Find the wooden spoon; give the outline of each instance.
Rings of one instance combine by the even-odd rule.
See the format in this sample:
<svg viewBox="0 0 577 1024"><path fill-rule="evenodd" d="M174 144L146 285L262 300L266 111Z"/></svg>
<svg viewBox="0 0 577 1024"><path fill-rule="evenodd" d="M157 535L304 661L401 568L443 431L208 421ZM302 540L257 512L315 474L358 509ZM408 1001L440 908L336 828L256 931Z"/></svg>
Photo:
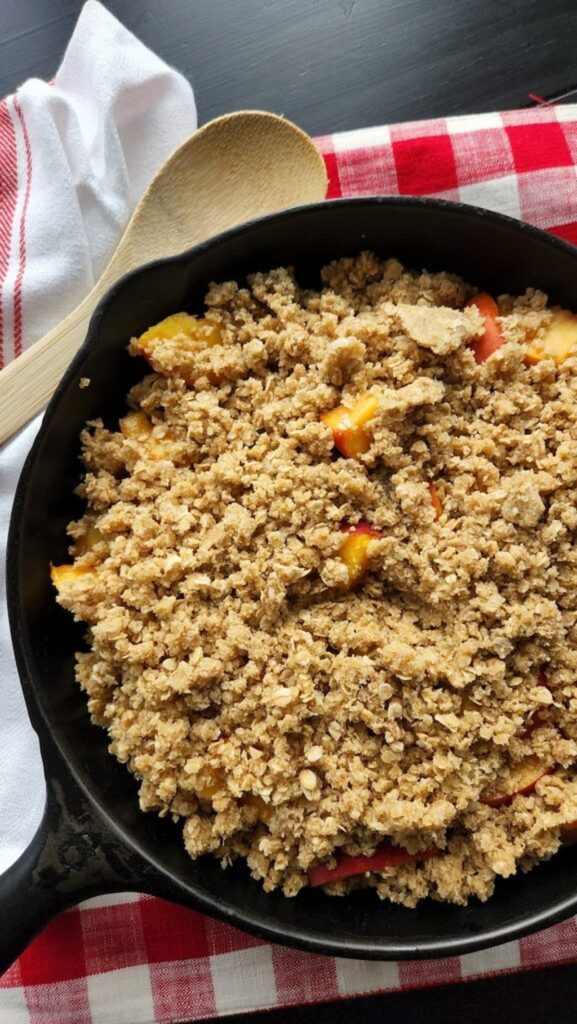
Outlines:
<svg viewBox="0 0 577 1024"><path fill-rule="evenodd" d="M160 168L136 208L107 267L89 294L62 322L0 372L0 444L7 439L44 407L86 334L88 322L99 299L119 276L149 261L169 257L224 230L258 216L289 207L319 201L325 197L327 181L323 159L309 137L294 124L274 114L258 111L240 111L210 121L182 144Z"/></svg>

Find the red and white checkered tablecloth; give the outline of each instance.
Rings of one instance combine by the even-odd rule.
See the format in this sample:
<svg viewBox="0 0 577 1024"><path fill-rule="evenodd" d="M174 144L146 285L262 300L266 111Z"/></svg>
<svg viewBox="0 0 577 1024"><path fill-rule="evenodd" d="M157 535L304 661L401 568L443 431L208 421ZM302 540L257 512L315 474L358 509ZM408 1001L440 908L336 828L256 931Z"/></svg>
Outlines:
<svg viewBox="0 0 577 1024"><path fill-rule="evenodd" d="M467 980L474 977L577 961L577 920L573 918L546 931L487 951L428 962L372 963L308 954L269 944L197 913L148 897L124 894L91 900L63 914L42 933L0 981L0 1024L165 1024L263 1008L334 999L355 994L413 988ZM329 197L371 194L425 194L470 203L521 218L577 244L577 104L435 120L368 129L318 138L317 142L326 160L330 181Z"/></svg>

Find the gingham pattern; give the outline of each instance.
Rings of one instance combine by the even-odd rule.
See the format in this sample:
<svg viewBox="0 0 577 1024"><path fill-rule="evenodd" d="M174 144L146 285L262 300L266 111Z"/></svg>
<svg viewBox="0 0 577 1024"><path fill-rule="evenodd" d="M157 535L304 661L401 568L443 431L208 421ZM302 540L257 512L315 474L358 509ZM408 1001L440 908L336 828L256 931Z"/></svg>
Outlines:
<svg viewBox="0 0 577 1024"><path fill-rule="evenodd" d="M429 986L577 960L577 922L574 918L544 932L486 951L437 961L378 964L311 955L268 944L200 914L147 897L125 894L88 901L54 921L0 981L0 1024L133 1024L185 1021L260 1008L321 1001L363 993ZM329 172L331 197L380 193L428 195L471 203L522 218L577 244L577 104L371 128L317 139ZM25 198L19 197L17 215L0 194L0 281L5 263L4 255L16 236L7 238L4 225L10 222L25 248ZM3 110L0 104L0 185L9 162L12 138L3 137ZM6 189L7 202L15 204L14 193ZM19 285L26 295L25 269Z"/></svg>

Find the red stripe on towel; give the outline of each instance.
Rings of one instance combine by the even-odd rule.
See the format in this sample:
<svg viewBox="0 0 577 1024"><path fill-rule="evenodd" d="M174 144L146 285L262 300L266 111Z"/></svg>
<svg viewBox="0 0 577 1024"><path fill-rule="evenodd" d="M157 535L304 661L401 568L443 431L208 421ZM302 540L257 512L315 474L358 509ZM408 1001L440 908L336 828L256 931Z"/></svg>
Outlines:
<svg viewBox="0 0 577 1024"><path fill-rule="evenodd" d="M29 136L21 107L15 95L14 100L14 107L22 127L25 150L25 172L26 178L25 191L19 227L19 262L14 291L14 354L16 358L22 351L22 285L26 264L26 223L30 194L32 171L32 156Z"/></svg>
<svg viewBox="0 0 577 1024"><path fill-rule="evenodd" d="M4 283L9 265L10 249L17 197L17 150L15 130L8 111L7 101L3 100L0 104L0 367L4 366L4 317L2 297Z"/></svg>

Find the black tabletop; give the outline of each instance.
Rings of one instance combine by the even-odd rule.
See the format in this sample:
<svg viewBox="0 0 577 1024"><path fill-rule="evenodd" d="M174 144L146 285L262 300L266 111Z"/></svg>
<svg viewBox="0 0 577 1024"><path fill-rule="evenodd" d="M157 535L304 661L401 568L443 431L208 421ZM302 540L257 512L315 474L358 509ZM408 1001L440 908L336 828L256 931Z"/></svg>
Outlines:
<svg viewBox="0 0 577 1024"><path fill-rule="evenodd" d="M188 77L194 86L200 122L234 109L257 108L283 113L314 135L388 122L526 106L532 93L550 99L577 93L577 8L574 0L145 0L108 0L107 6L149 46ZM467 983L453 987L401 993L234 1018L260 1024L299 1024L313 1020L319 1024L375 1024L388 1021L428 1024L505 1022L511 1024L574 1024L577 1013L577 967L569 966ZM31 76L50 78L57 66L84 0L0 0L0 96Z"/></svg>
<svg viewBox="0 0 577 1024"><path fill-rule="evenodd" d="M577 9L573 0L145 0L108 0L107 7L148 45L187 76L194 86L201 122L233 109L258 108L285 114L313 135L387 122L527 106L530 92L551 98L577 86ZM0 0L0 94L11 91L28 76L52 76L84 0Z"/></svg>

